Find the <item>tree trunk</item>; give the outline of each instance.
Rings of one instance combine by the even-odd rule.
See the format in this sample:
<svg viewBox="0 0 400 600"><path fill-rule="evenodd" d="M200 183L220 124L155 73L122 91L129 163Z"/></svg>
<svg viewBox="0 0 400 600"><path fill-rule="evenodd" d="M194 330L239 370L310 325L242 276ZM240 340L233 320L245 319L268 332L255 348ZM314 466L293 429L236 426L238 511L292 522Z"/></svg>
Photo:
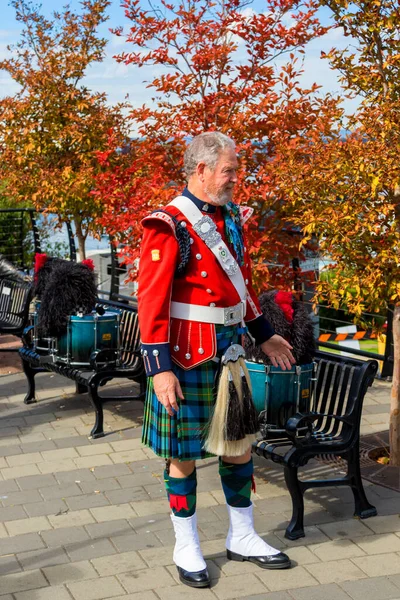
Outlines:
<svg viewBox="0 0 400 600"><path fill-rule="evenodd" d="M390 442L390 466L400 466L400 304L394 307L393 324L394 361L393 377L391 395L390 426L389 438Z"/></svg>
<svg viewBox="0 0 400 600"><path fill-rule="evenodd" d="M79 260L81 261L85 259L86 257L85 245L86 237L82 230L82 225L80 219L75 217L74 219L76 236L78 240L78 244Z"/></svg>

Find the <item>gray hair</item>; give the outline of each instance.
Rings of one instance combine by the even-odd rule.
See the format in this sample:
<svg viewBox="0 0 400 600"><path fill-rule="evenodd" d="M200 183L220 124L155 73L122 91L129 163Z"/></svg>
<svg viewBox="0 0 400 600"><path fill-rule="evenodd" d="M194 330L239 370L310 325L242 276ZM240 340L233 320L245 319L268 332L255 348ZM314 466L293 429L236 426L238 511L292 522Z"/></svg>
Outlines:
<svg viewBox="0 0 400 600"><path fill-rule="evenodd" d="M199 163L203 163L213 171L215 168L221 153L226 149L235 149L235 144L231 138L219 132L205 132L193 138L186 150L184 156L184 170L187 178L189 178L194 174Z"/></svg>

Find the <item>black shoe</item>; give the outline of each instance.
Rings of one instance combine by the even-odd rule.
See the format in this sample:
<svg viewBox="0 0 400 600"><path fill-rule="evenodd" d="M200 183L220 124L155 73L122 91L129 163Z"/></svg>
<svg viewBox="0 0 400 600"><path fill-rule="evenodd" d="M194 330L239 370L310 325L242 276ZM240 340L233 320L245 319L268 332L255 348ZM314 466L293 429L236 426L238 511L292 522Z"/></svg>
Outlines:
<svg viewBox="0 0 400 600"><path fill-rule="evenodd" d="M177 567L180 581L186 585L198 588L209 587L211 583L207 568L203 570L195 572L186 571L186 570L178 566Z"/></svg>
<svg viewBox="0 0 400 600"><path fill-rule="evenodd" d="M254 556L246 557L239 554L233 552L227 549L227 557L229 560L240 561L238 562L247 561L252 562L265 569L283 569L291 567L291 562L288 556L281 552L277 554L273 555L259 556Z"/></svg>

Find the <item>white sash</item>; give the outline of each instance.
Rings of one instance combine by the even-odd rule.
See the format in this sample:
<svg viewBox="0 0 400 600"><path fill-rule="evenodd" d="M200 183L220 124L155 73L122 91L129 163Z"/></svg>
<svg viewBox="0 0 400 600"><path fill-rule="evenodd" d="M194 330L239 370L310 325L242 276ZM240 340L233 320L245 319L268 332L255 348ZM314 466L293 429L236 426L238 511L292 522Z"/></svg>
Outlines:
<svg viewBox="0 0 400 600"><path fill-rule="evenodd" d="M223 269L228 275L242 302L246 303L246 286L239 266L218 231L214 222L209 215L204 215L190 199L184 196L178 196L169 204L179 209L185 217L191 224L197 234L213 253Z"/></svg>

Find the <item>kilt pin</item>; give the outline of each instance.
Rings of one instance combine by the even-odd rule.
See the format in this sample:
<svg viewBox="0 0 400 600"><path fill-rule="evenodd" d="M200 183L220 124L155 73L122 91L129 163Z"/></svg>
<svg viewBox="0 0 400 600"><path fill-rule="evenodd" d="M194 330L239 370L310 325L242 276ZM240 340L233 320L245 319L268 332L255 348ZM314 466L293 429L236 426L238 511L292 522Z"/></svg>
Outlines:
<svg viewBox="0 0 400 600"><path fill-rule="evenodd" d="M222 207L211 205L197 198L186 188L181 195L168 205L155 211L142 220L143 232L139 271L138 306L143 358L148 381L143 424L142 441L160 457L182 461L202 459L214 455L204 449L204 435L215 405L215 385L220 359L230 345L240 343L242 335L248 330L258 346L275 334L274 330L262 313L257 296L252 286L251 264L246 244L242 237L243 259L239 261L227 235L225 214ZM225 463L220 457L220 475L228 506L230 525L226 544L228 558L235 560L251 560L263 568L285 568L291 565L288 557L264 542L254 531L249 486L253 471L251 458L245 470L242 465ZM195 504L195 470L189 478L171 479L166 469L165 479L176 537L174 560L182 582L193 587L208 587L210 581L197 536ZM178 400L179 410L170 416L154 394L153 376L171 370L178 378L185 400ZM178 273L183 254L177 230L184 228L190 249L184 272ZM240 207L240 231L253 212L250 207ZM184 492L186 479L189 492ZM229 503L235 497L235 507Z"/></svg>

